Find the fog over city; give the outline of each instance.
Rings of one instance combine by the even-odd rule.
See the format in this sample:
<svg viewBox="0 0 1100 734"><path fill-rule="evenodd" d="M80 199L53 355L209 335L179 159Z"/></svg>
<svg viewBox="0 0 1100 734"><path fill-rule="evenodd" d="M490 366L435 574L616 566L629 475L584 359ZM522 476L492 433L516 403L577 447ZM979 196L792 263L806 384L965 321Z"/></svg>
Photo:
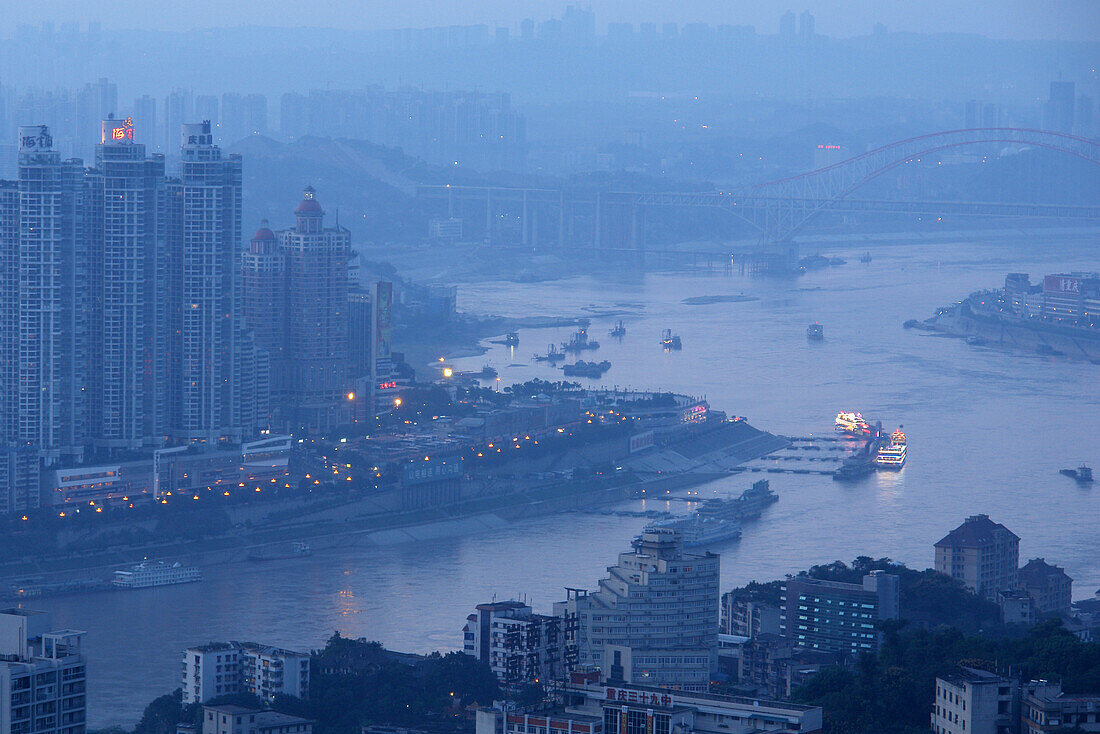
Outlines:
<svg viewBox="0 0 1100 734"><path fill-rule="evenodd" d="M805 0L792 6L731 0L303 1L43 0L5 5L0 20L0 734L1084 734L1100 728L1100 365L1100 4L1094 1Z"/></svg>

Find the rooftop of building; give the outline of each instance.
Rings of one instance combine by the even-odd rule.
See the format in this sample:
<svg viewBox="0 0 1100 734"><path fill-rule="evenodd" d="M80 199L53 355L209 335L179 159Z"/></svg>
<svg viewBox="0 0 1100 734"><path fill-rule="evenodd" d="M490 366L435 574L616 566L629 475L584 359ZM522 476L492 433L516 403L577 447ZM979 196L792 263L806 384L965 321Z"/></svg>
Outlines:
<svg viewBox="0 0 1100 734"><path fill-rule="evenodd" d="M272 711L264 711L256 714L256 723L258 727L269 727L299 724L310 724L314 723L312 720L288 714Z"/></svg>
<svg viewBox="0 0 1100 734"><path fill-rule="evenodd" d="M756 708L773 708L799 712L815 710L821 707L798 704L758 697L733 696L713 693L694 692L672 689L656 686L648 686L632 683L618 683L607 681L605 683L591 684L597 687L633 690L661 695L670 695L682 698L690 698L729 704L733 706L746 706Z"/></svg>
<svg viewBox="0 0 1100 734"><path fill-rule="evenodd" d="M1080 704L1093 705L1100 704L1100 693L1074 694L1063 693L1060 682L1042 679L1030 681L1023 686L1023 693L1033 701L1061 704Z"/></svg>
<svg viewBox="0 0 1100 734"><path fill-rule="evenodd" d="M862 583L852 583L835 581L815 578L807 575L804 572L787 580L787 583L795 582L812 586L824 589L829 589L848 592L861 592L870 590L866 589Z"/></svg>
<svg viewBox="0 0 1100 734"><path fill-rule="evenodd" d="M8 608L6 609L0 610L0 615L18 616L25 617L33 617L50 614L48 612L21 608Z"/></svg>
<svg viewBox="0 0 1100 734"><path fill-rule="evenodd" d="M271 645L247 641L233 641L233 644L239 645L241 649L251 653L270 656L309 658L309 653L305 652L286 649Z"/></svg>
<svg viewBox="0 0 1100 734"><path fill-rule="evenodd" d="M210 642L205 644L190 646L186 648L186 652L191 652L204 653L225 651L237 649L232 643L224 642Z"/></svg>
<svg viewBox="0 0 1100 734"><path fill-rule="evenodd" d="M543 718L567 720L579 723L600 723L604 720L602 716L573 712L559 706L547 708L538 708L532 711L524 711L506 712L506 716L516 717L520 719L527 717Z"/></svg>
<svg viewBox="0 0 1100 734"><path fill-rule="evenodd" d="M527 604L521 601L515 600L508 600L504 601L497 601L479 604L474 607L478 610L483 611L501 612L522 610L528 608Z"/></svg>
<svg viewBox="0 0 1100 734"><path fill-rule="evenodd" d="M1019 580L1022 584L1040 584L1045 583L1053 577L1062 577L1069 578L1064 569L1056 565L1048 564L1045 559L1040 557L1028 561L1024 566L1020 567L1018 574Z"/></svg>
<svg viewBox="0 0 1100 734"><path fill-rule="evenodd" d="M259 654L302 657L308 657L309 653L285 649L270 645L247 641L228 641L224 642L211 642L201 645L188 647L186 652L201 652L206 653L233 650L241 650Z"/></svg>
<svg viewBox="0 0 1100 734"><path fill-rule="evenodd" d="M226 704L210 704L204 705L204 710L231 715L256 715L255 723L261 727L265 727L301 723L313 723L311 720L289 714L282 713L268 709L261 709L235 704L228 703Z"/></svg>
<svg viewBox="0 0 1100 734"><path fill-rule="evenodd" d="M212 704L210 705L204 705L203 709L220 713L233 715L240 714L248 714L260 712L260 710L249 707L236 704Z"/></svg>
<svg viewBox="0 0 1100 734"><path fill-rule="evenodd" d="M1003 525L993 522L986 514L979 514L967 518L960 526L953 530L936 543L934 547L982 547L996 542L998 534L1002 531L1018 541L1019 537L1014 534Z"/></svg>
<svg viewBox="0 0 1100 734"><path fill-rule="evenodd" d="M1001 676L991 672L975 668L964 666L958 666L956 670L944 676L942 680L954 685L969 684L982 684L995 683L1007 680Z"/></svg>

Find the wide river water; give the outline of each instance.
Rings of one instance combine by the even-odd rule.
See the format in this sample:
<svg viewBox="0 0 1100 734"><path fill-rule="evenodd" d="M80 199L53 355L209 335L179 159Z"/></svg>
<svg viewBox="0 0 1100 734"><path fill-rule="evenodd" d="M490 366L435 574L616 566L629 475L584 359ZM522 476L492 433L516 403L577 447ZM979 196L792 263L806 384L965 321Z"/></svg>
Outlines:
<svg viewBox="0 0 1100 734"><path fill-rule="evenodd" d="M849 263L785 281L724 274L637 275L609 270L605 275L536 284L490 282L460 287L462 310L511 316L577 314L589 306L605 309L642 304L624 318L628 333L620 342L606 335L615 318L595 317L589 333L604 345L594 356L614 363L603 384L704 394L715 408L746 417L759 428L790 435L831 432L837 410L856 409L892 428L903 423L911 451L902 472L880 473L850 485L816 475L742 474L706 486L701 496L737 493L764 475L781 499L745 530L742 540L721 545L723 590L753 579L770 580L820 562L884 555L921 569L933 564L932 544L972 513L986 513L1021 536L1021 560L1040 556L1065 568L1074 581L1074 598L1089 597L1100 587L1100 488L1083 488L1057 471L1084 461L1100 465L1100 366L1031 354L1014 354L902 328L903 320L922 317L978 288L997 287L1009 271L1045 273L1100 267L1100 246L1095 239L1037 238L1030 242L876 248L871 264L858 263L859 251L835 248ZM541 612L563 596L563 586L592 587L646 521L596 512L551 515L480 533L397 546L319 551L309 558L204 568L205 582L180 587L42 599L33 606L53 611L56 626L88 630L90 726L133 725L146 702L179 686L181 652L186 646L211 640L244 639L301 649L319 648L333 631L379 640L393 649L418 653L459 648L464 618L479 602L524 596ZM568 338L568 328L521 332L518 350L492 345L488 354L454 363L465 370L492 363L505 384L561 374L529 358ZM683 338L683 351L666 353L657 344L663 328L671 328ZM757 299L689 306L684 298L733 294ZM816 321L824 325L825 341L808 343L805 326ZM680 512L684 502L661 503Z"/></svg>

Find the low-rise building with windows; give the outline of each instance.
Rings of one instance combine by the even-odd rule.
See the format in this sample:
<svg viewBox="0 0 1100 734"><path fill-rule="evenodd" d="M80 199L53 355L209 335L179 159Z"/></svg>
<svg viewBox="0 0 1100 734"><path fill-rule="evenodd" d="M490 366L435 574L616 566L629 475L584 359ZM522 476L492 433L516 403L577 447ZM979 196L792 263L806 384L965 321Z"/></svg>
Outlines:
<svg viewBox="0 0 1100 734"><path fill-rule="evenodd" d="M1015 682L984 670L960 666L954 673L936 680L936 691L931 718L931 729L934 734L1014 734L1018 715L1019 687Z"/></svg>
<svg viewBox="0 0 1100 734"><path fill-rule="evenodd" d="M309 654L255 643L254 642L215 642L189 648L184 653L182 668L182 699L184 704L204 703L216 697L236 693L250 693L262 699L271 700L277 695L287 695L302 698L308 697L309 681Z"/></svg>
<svg viewBox="0 0 1100 734"><path fill-rule="evenodd" d="M1036 608L1041 615L1055 616L1069 614L1072 600L1072 580L1061 567L1046 563L1044 558L1036 558L1029 561L1018 570L1018 582L1020 589L1025 590L1034 602Z"/></svg>
<svg viewBox="0 0 1100 734"><path fill-rule="evenodd" d="M201 734L312 734L313 721L299 717L268 710L255 709L238 705L224 704L203 707L202 726Z"/></svg>
<svg viewBox="0 0 1100 734"><path fill-rule="evenodd" d="M677 732L693 732L699 734L813 734L822 730L822 711L820 707L791 704L766 699L729 696L633 684L601 679L599 671L576 671L570 674L570 681L554 688L557 705L550 709L524 712L485 708L478 712L476 734L566 734L571 731L586 734L673 734Z"/></svg>
<svg viewBox="0 0 1100 734"><path fill-rule="evenodd" d="M1019 556L1019 538L1003 525L992 521L987 514L979 514L967 518L965 522L935 544L935 570L962 582L969 591L993 601L997 601L999 592L1016 588Z"/></svg>
<svg viewBox="0 0 1100 734"><path fill-rule="evenodd" d="M1021 734L1046 734L1050 732L1073 731L1080 730L1087 733L1100 732L1100 693L1077 695L1064 693L1060 684L1042 680L1028 682L1023 688L1021 698Z"/></svg>
<svg viewBox="0 0 1100 734"><path fill-rule="evenodd" d="M797 645L810 649L856 654L877 649L880 636L876 623L881 620L898 619L900 612L899 576L876 570L864 576L862 585L815 579L803 574L786 580L781 633Z"/></svg>

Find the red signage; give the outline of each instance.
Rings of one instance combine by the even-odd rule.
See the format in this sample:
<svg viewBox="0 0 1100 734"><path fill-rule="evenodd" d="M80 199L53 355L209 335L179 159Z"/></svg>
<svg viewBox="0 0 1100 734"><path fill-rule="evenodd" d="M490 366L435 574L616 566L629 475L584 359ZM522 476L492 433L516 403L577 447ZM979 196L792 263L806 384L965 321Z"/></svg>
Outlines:
<svg viewBox="0 0 1100 734"><path fill-rule="evenodd" d="M106 143L108 138L112 141L134 141L135 135L132 121L129 117L124 120L116 122L112 121L104 121L103 130L103 142Z"/></svg>

